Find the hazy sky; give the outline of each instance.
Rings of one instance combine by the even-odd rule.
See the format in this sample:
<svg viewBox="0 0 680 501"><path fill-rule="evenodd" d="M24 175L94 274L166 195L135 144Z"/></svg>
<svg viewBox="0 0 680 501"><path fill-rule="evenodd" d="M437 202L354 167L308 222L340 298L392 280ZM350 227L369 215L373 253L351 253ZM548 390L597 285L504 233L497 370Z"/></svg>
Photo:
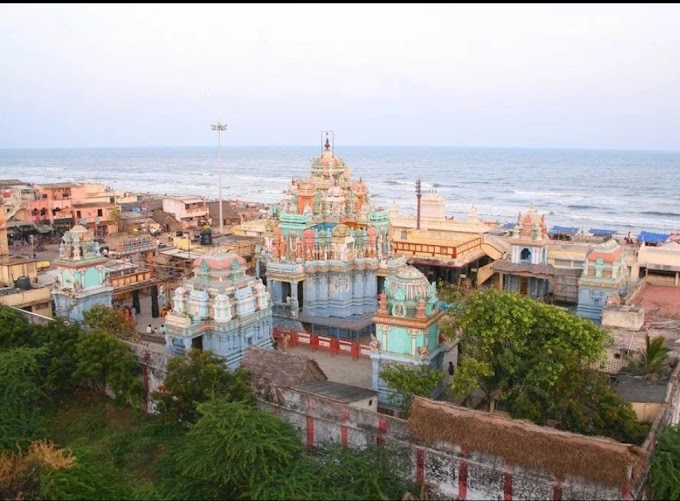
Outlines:
<svg viewBox="0 0 680 501"><path fill-rule="evenodd" d="M680 5L604 4L511 5L261 4L256 5L42 4L22 5L2 4L0 8L0 147L157 146L216 145L217 139L209 124L219 120L227 123L230 129L222 135L223 145L316 145L323 129L335 130L336 145L410 145L667 149L680 150Z"/></svg>

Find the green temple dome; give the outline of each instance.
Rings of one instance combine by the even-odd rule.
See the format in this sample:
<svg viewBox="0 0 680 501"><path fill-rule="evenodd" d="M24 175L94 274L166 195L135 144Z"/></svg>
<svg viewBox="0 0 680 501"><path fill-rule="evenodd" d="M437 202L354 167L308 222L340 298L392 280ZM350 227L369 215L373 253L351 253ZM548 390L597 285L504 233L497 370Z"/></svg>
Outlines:
<svg viewBox="0 0 680 501"><path fill-rule="evenodd" d="M390 300L404 301L416 301L419 299L427 300L430 284L427 278L423 273L413 266L406 266L397 273L388 279L385 288L385 293Z"/></svg>

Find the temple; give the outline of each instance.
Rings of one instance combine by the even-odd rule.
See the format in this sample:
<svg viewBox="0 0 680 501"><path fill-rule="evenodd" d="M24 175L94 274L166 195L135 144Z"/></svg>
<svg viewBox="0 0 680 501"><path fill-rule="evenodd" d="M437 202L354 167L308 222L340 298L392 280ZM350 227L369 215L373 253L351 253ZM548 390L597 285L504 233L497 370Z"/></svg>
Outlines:
<svg viewBox="0 0 680 501"><path fill-rule="evenodd" d="M57 315L70 321L82 321L84 312L96 304L107 306L112 305L114 287L109 283L106 275L105 264L108 259L100 254L99 242L95 241L93 232L80 225L76 225L64 234L59 249L59 257L53 261L57 268L57 277L53 285L52 295Z"/></svg>
<svg viewBox="0 0 680 501"><path fill-rule="evenodd" d="M602 321L602 310L609 299L613 300L616 304L620 303L622 297L626 295L629 281L629 272L626 262L626 258L623 248L615 240L611 239L595 247L587 253L582 276L579 279L577 315L587 318L600 325Z"/></svg>
<svg viewBox="0 0 680 501"><path fill-rule="evenodd" d="M303 179L294 179L268 223L263 246L259 249L256 275L260 276L264 264L267 285L272 294L276 325L303 331L302 323L308 324L311 331L341 337L358 339L361 334L368 334L372 328L378 293L383 287L383 279L405 265L406 257L393 258L389 232L389 212L372 205L366 185L360 180L351 179L349 167L334 154L329 133L326 138L321 155L312 161L310 176Z"/></svg>
<svg viewBox="0 0 680 501"><path fill-rule="evenodd" d="M211 351L225 359L227 366L232 370L238 367L247 348L253 346L272 348L272 310L269 295L262 281L246 274L246 261L233 252L217 248L195 259L193 266L193 278L186 280L173 293L173 311L166 316L166 351L179 356L192 347Z"/></svg>
<svg viewBox="0 0 680 501"><path fill-rule="evenodd" d="M511 254L508 260L504 259L495 262L494 267L496 272L500 273L499 288L511 292L518 292L536 299L542 299L546 298L550 289L550 280L554 274L553 267L548 265L548 249L550 240L547 233L547 229L544 216L540 216L533 206L524 215L520 213L509 242L511 246Z"/></svg>
<svg viewBox="0 0 680 501"><path fill-rule="evenodd" d="M441 371L446 348L445 344L440 341L438 322L444 313L437 305L436 283L430 284L424 274L413 266L407 266L385 281L385 292L380 294L378 310L374 317L377 335L373 338L371 358L372 362L372 389L378 392L380 405L388 407L395 406L394 391L379 376L383 364L398 363L415 366L424 364ZM431 397L436 398L443 390L441 386L433 389Z"/></svg>

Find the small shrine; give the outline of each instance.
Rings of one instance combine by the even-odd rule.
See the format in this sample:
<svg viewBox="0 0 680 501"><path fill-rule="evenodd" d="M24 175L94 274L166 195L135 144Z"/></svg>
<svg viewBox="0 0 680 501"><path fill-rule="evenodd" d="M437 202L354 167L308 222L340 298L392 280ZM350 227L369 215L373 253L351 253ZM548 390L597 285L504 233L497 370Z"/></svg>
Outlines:
<svg viewBox="0 0 680 501"><path fill-rule="evenodd" d="M272 332L272 307L268 292L262 281L246 274L246 261L234 252L218 248L195 259L193 265L193 277L183 282L172 294L173 309L166 317L166 352L182 356L187 349L194 348L209 350L224 358L227 365L232 370L238 368L246 349L252 345L270 349L273 345Z"/></svg>
<svg viewBox="0 0 680 501"><path fill-rule="evenodd" d="M544 215L539 215L535 208L532 206L525 214L519 213L516 226L514 227L510 241L512 247L510 261L515 267L509 269L505 276L504 289L511 292L518 292L536 299L543 299L547 296L550 289L550 275L553 271L547 267L548 259L549 238ZM500 269L499 264L495 269Z"/></svg>
<svg viewBox="0 0 680 501"><path fill-rule="evenodd" d="M582 317L587 318L600 326L602 319L602 311L607 303L616 304L621 302L621 297L626 296L629 279L629 272L623 247L613 238L589 250L586 255L583 272L579 280L577 314Z"/></svg>
<svg viewBox="0 0 680 501"><path fill-rule="evenodd" d="M441 371L447 347L440 339L438 322L445 312L437 307L436 283L430 284L424 274L414 267L406 266L393 276L385 280L384 292L379 295L379 308L373 319L376 325L376 335L372 335L371 349L372 373L372 390L379 392L379 403L384 406L394 406L391 396L395 393L379 377L380 369L387 363L398 363L416 366L424 364ZM432 398L436 397L443 391L443 387L432 388Z"/></svg>
<svg viewBox="0 0 680 501"><path fill-rule="evenodd" d="M97 304L111 307L113 299L113 287L108 281L104 265L108 258L101 256L99 243L95 241L93 232L80 225L77 225L65 233L59 247L59 256L53 262L57 268L57 274L52 291L56 315L71 321L82 321L84 312Z"/></svg>

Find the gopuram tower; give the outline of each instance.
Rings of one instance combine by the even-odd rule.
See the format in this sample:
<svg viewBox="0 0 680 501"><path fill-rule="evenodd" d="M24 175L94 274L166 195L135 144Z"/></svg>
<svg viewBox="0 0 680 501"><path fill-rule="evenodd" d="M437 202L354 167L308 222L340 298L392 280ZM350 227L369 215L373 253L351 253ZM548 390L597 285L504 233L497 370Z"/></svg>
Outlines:
<svg viewBox="0 0 680 501"><path fill-rule="evenodd" d="M384 278L406 265L406 257L393 258L388 230L389 213L372 203L367 187L361 179L351 179L349 167L334 152L332 131L325 131L321 154L311 161L311 175L302 179L293 179L282 200L272 211L271 218L268 222L264 246L259 249L257 257L257 275L263 274L262 265L266 266L265 278L272 295L275 326L302 330L304 322L311 332L358 340L360 335L368 335L373 329L373 315L376 311L378 294L382 290Z"/></svg>

